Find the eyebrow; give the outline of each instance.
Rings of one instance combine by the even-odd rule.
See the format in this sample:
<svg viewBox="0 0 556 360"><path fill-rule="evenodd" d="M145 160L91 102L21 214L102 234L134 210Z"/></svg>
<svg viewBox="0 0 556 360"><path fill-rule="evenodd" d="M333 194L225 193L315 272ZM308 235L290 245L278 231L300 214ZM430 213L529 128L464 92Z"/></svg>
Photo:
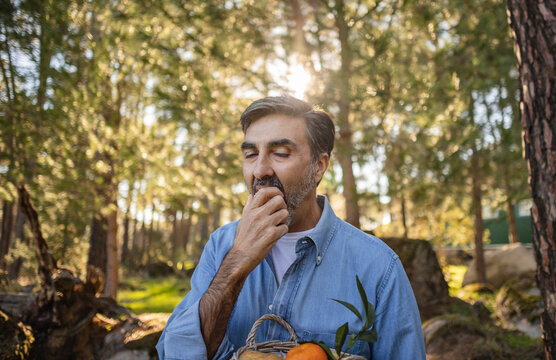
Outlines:
<svg viewBox="0 0 556 360"><path fill-rule="evenodd" d="M289 146L296 148L298 147L296 143L291 140L286 138L282 138L282 139L273 140L267 143L268 147ZM250 142L244 141L241 145L241 150L253 149L257 147L256 146L255 144Z"/></svg>

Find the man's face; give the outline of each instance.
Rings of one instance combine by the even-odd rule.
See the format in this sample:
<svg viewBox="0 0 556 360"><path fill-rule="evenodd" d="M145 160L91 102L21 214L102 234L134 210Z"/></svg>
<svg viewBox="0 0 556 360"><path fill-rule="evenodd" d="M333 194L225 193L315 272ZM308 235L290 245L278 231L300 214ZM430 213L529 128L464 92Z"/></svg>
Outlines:
<svg viewBox="0 0 556 360"><path fill-rule="evenodd" d="M315 167L312 162L310 146L306 134L306 122L302 119L294 118L279 114L272 114L256 120L247 129L242 147L243 161L243 171L244 179L250 193L256 193L261 187L274 186L282 191L290 216L288 220L288 225L291 220L295 211L315 186Z"/></svg>

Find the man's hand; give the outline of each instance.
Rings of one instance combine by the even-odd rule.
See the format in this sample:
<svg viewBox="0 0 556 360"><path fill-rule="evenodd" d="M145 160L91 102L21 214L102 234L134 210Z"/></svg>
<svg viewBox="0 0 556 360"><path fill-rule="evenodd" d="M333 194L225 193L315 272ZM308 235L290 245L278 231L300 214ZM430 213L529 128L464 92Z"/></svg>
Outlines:
<svg viewBox="0 0 556 360"><path fill-rule="evenodd" d="M199 311L201 330L206 345L208 360L213 357L224 337L230 316L238 296L248 275L268 254L278 239L288 232L288 227L285 223L289 214L286 208L282 192L276 187L267 187L259 189L254 196L250 195L237 228L234 244L222 262L219 269L209 287L200 300Z"/></svg>
<svg viewBox="0 0 556 360"><path fill-rule="evenodd" d="M285 223L289 215L284 200L282 192L276 187L264 187L257 191L254 196L250 194L243 212L242 217L238 225L234 242L229 256L237 257L238 264L242 271L249 273L266 257L278 239L288 232L288 227Z"/></svg>

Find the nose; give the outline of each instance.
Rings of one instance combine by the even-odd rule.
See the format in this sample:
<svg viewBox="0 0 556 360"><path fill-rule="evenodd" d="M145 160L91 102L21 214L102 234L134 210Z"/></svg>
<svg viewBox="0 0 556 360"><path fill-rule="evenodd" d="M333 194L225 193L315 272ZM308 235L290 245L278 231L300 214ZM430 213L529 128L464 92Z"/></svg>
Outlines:
<svg viewBox="0 0 556 360"><path fill-rule="evenodd" d="M261 179L266 176L270 176L274 175L274 172L270 163L270 159L265 155L263 154L259 154L254 170L253 175L256 178Z"/></svg>

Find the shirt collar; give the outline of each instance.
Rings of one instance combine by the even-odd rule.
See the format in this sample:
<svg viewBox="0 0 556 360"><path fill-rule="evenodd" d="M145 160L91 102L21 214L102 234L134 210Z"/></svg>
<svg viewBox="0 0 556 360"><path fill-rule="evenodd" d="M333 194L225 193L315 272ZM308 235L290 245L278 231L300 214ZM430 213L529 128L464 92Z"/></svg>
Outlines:
<svg viewBox="0 0 556 360"><path fill-rule="evenodd" d="M317 201L323 210L320 219L312 232L307 238L311 239L315 245L316 249L316 265L319 266L323 258L334 235L337 224L337 218L328 201L327 197L323 195L318 195Z"/></svg>

